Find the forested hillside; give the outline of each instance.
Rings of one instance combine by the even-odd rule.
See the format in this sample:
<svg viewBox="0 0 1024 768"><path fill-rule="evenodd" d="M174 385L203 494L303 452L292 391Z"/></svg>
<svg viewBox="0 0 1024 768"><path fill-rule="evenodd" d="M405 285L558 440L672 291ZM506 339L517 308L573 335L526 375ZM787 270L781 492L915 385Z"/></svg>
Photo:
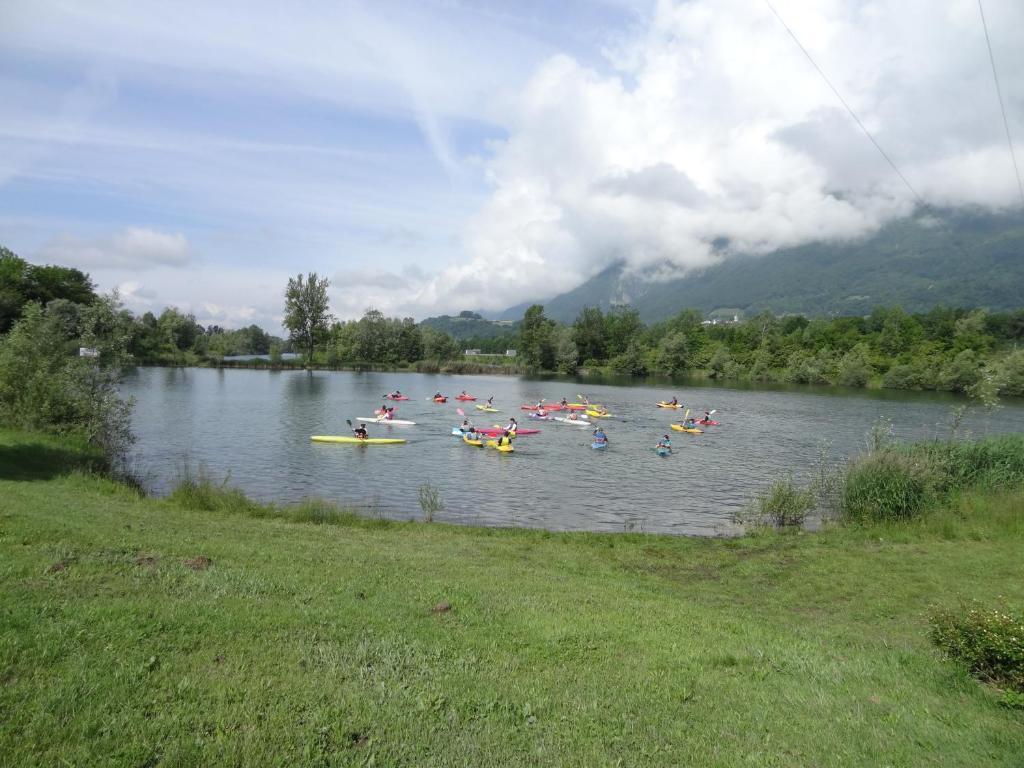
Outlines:
<svg viewBox="0 0 1024 768"><path fill-rule="evenodd" d="M1024 293L1024 217L1020 214L989 215L945 212L941 219L928 215L893 223L871 237L849 242L811 244L756 257L737 256L705 270L665 282L649 282L617 265L604 270L574 290L544 302L546 315L562 322L571 322L586 305L606 310L621 302L635 306L645 322L663 321L686 307L709 312L722 308L737 309L748 315L767 310L778 314L799 313L812 316L865 315L878 306L900 306L908 312L923 312L937 305L1005 310L1019 307ZM517 306L501 317L521 316L522 308Z"/></svg>

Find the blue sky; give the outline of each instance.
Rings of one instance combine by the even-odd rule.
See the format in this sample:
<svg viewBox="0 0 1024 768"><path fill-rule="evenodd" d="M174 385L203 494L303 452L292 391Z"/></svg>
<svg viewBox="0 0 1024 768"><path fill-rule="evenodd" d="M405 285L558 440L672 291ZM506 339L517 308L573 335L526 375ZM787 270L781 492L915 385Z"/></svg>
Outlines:
<svg viewBox="0 0 1024 768"><path fill-rule="evenodd" d="M277 331L286 277L313 269L333 278L332 305L338 317L355 317L368 307L417 316L481 306L497 308L569 289L615 258L665 275L704 265L721 256L707 245L722 237L753 253L815 239L858 237L913 209L912 201L855 128L762 2L752 0L493 2L150 3L13 0L0 7L0 240L29 260L73 264L89 271L105 291L116 287L136 312L173 305L224 326L255 322ZM776 5L930 203L1004 208L1018 204L974 0L857 2L780 0ZM987 0L1012 128L1024 135L1023 10L1011 0Z"/></svg>

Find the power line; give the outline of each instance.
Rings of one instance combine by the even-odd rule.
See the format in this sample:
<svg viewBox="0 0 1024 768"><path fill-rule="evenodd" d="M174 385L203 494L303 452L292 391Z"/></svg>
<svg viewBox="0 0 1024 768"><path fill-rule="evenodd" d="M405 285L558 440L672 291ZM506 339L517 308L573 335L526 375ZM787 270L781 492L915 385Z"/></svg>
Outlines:
<svg viewBox="0 0 1024 768"><path fill-rule="evenodd" d="M815 60L803 45L769 0L763 0L800 49L851 116L862 131L912 194L919 204L923 207L928 206L887 153L883 149ZM1024 189L1021 194L1024 196Z"/></svg>
<svg viewBox="0 0 1024 768"><path fill-rule="evenodd" d="M1016 158L1012 139L998 77L988 29L983 7L982 0L978 0L978 5L981 18L995 86L1014 171L1022 203L1024 203L1024 187Z"/></svg>

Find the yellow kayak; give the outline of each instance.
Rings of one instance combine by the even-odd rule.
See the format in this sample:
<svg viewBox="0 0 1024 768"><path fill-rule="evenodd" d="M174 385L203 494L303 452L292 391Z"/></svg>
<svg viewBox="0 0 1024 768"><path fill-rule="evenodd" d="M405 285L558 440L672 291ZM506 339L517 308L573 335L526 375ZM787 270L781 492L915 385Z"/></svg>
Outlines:
<svg viewBox="0 0 1024 768"><path fill-rule="evenodd" d="M595 411L591 410L587 410L586 413L589 416L593 418L608 418L614 415L609 413Z"/></svg>
<svg viewBox="0 0 1024 768"><path fill-rule="evenodd" d="M483 441L478 439L474 440L469 439L468 436L463 435L463 442L468 445L480 447L484 446L483 445Z"/></svg>
<svg viewBox="0 0 1024 768"><path fill-rule="evenodd" d="M488 440L487 443L488 446L494 448L500 452L507 453L515 452L512 444L498 445L497 440Z"/></svg>
<svg viewBox="0 0 1024 768"><path fill-rule="evenodd" d="M663 408L676 409L680 409L684 407L682 404L675 404L669 403L662 401L657 403L657 407Z"/></svg>
<svg viewBox="0 0 1024 768"><path fill-rule="evenodd" d="M499 412L499 410L490 406L479 404L475 406L477 410L488 412Z"/></svg>
<svg viewBox="0 0 1024 768"><path fill-rule="evenodd" d="M403 444L407 442L405 439L391 438L368 438L362 439L351 436L323 435L315 435L310 437L311 441L328 443L351 444L373 445L396 444Z"/></svg>
<svg viewBox="0 0 1024 768"><path fill-rule="evenodd" d="M678 424L671 424L670 426L672 430L694 434L702 434L703 430L692 428L685 427L684 425Z"/></svg>

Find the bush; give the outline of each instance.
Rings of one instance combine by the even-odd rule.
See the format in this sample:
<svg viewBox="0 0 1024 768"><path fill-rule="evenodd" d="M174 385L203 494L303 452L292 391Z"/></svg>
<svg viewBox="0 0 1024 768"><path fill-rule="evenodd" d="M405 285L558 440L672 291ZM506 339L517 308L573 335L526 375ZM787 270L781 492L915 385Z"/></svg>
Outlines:
<svg viewBox="0 0 1024 768"><path fill-rule="evenodd" d="M908 364L896 364L891 367L883 377L882 384L884 388L905 390L922 388L925 383L922 375L915 366Z"/></svg>
<svg viewBox="0 0 1024 768"><path fill-rule="evenodd" d="M791 476L774 481L768 489L759 493L752 503L751 515L756 521L771 524L781 528L802 526L809 512L814 508L816 500L813 492L797 485Z"/></svg>
<svg viewBox="0 0 1024 768"><path fill-rule="evenodd" d="M843 485L840 503L842 516L849 521L864 522L876 522L913 519L921 515L935 504L934 479L927 463L904 451L893 448L884 448L859 458L850 464Z"/></svg>
<svg viewBox="0 0 1024 768"><path fill-rule="evenodd" d="M1024 617L1002 609L988 608L975 604L970 607L957 610L934 608L930 616L930 639L952 660L964 664L973 676L1019 694L1024 692Z"/></svg>

